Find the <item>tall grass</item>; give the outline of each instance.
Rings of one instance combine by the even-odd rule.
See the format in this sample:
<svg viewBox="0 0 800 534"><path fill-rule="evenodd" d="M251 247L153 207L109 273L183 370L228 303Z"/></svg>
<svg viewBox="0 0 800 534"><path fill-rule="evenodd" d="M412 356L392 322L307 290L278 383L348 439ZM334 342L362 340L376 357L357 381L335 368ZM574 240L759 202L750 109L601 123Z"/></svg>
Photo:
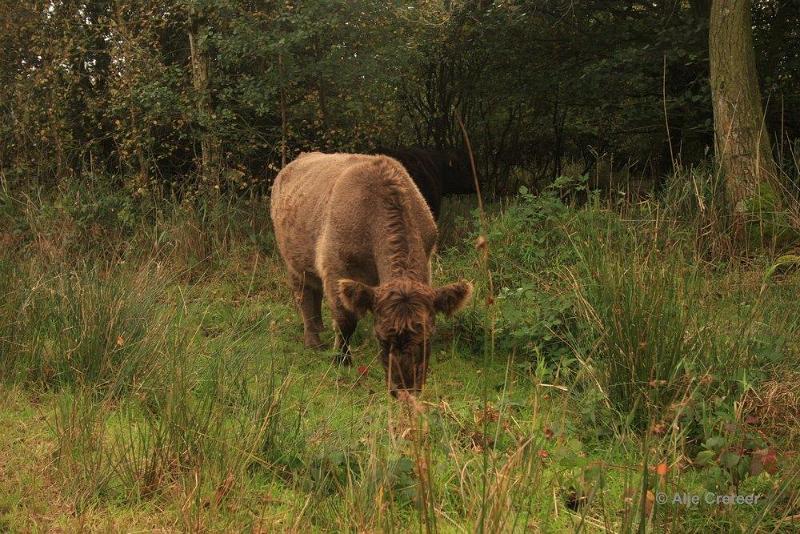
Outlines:
<svg viewBox="0 0 800 534"><path fill-rule="evenodd" d="M0 304L0 315L3 325L2 341L4 356L0 365L0 378L12 382L31 383L47 388L57 388L67 385L91 385L101 390L119 392L135 382L137 374L147 368L153 355L152 334L160 328L158 308L164 285L149 269L136 273L116 273L112 276L92 267L83 267L71 272L35 275L17 270L6 272L5 298Z"/></svg>
<svg viewBox="0 0 800 534"><path fill-rule="evenodd" d="M203 340L204 323L187 314L192 287L180 287L179 282L198 279L204 273L227 268L241 270L243 261L256 260L247 276L252 287L260 252L269 252L270 244L258 206L231 201L226 205L147 206L116 202L114 194L94 196L95 190L65 192L54 204L38 195L11 198L4 190L3 222L25 228L0 255L0 382L6 387L19 386L37 392L52 391L56 401L51 420L55 442L54 459L65 493L80 513L102 503L123 502L131 504L152 498L170 498L174 487L183 487L183 518L186 528L197 529L200 515L220 504L259 469L268 470L279 455L281 427L279 413L286 380L255 353L242 352L241 343L262 321L237 315L219 341L228 341L215 355ZM134 212L143 219L122 225Z"/></svg>
<svg viewBox="0 0 800 534"><path fill-rule="evenodd" d="M240 483L251 467L267 467L275 456L276 433L281 430L278 422L281 392L285 385L257 374L247 378L243 389L232 390L231 384L236 382L234 375L244 369L223 369L215 364L211 370L211 382L203 386L188 377L184 361L166 365L162 370L168 378L159 391L151 391L145 402L128 402L118 415L120 428L110 455L121 486L131 492L128 497L142 498L164 489L194 470L204 478L202 482L215 490L224 484Z"/></svg>
<svg viewBox="0 0 800 534"><path fill-rule="evenodd" d="M596 335L591 355L592 363L600 373L600 380L611 403L636 426L644 425L680 395L686 377L707 355L710 334L702 328L699 319L703 315L698 300L700 294L697 274L678 258L661 255L654 257L638 252L626 253L609 249L609 244L599 239L579 246L586 271L585 280L577 289L580 312Z"/></svg>
<svg viewBox="0 0 800 534"><path fill-rule="evenodd" d="M106 191L76 186L72 190L49 193L56 198L49 198L40 191L22 193L15 196L5 189L0 194L0 220L9 245L0 252L0 303L0 380L52 388L83 384L104 390L117 389L128 383L152 352L145 344L159 323L156 312L161 292L166 286L165 276L144 258L140 268L121 268L119 249L133 233L131 200L122 196L105 195Z"/></svg>
<svg viewBox="0 0 800 534"><path fill-rule="evenodd" d="M174 313L151 309L149 328L140 339L134 338L136 350L124 355L129 361L116 361L109 356L100 360L110 369L92 374L75 370L74 381L46 382L61 387L73 386L62 396L55 412L53 428L58 446L55 452L58 467L78 508L115 501L134 504L146 499L171 499L173 488L181 488L185 524L188 529L199 528L201 517L208 509L215 509L239 486L246 485L254 470L269 469L282 452L278 448L283 430L281 422L281 400L287 384L285 377L277 376L271 363L240 352L241 330L225 336L226 348L212 355L197 336L203 325L187 319L179 307ZM127 286L132 293L136 286Z"/></svg>
<svg viewBox="0 0 800 534"><path fill-rule="evenodd" d="M280 432L279 409L282 388L280 384L251 379L246 392L241 392L235 400L223 390L230 376L220 377L212 388L200 388L167 363L159 368L165 375L165 390L149 393L161 399L129 397L112 404L98 400L95 391L84 389L62 396L54 417L54 430L58 444L55 454L59 470L76 505L81 506L119 500L133 504L149 498L170 498L170 488L186 485L193 489L183 497L196 496L195 511L211 506L218 507L236 485L247 481L253 468L267 468L277 453L271 447L277 442L275 434Z"/></svg>
<svg viewBox="0 0 800 534"><path fill-rule="evenodd" d="M172 269L189 281L197 281L204 273L210 273L225 267L228 263L247 261L239 256L244 252L271 254L275 249L267 203L260 201L249 201L233 198L227 198L218 202L202 199L174 206L168 205L156 210L152 228L139 238L149 242L154 255L168 259Z"/></svg>

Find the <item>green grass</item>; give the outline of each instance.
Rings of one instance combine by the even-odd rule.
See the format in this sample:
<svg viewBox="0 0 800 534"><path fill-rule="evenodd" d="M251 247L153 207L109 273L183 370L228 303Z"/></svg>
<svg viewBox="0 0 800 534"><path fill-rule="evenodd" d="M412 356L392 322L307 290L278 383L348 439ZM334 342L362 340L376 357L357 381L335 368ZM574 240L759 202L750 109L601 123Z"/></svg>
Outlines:
<svg viewBox="0 0 800 534"><path fill-rule="evenodd" d="M548 195L525 195L504 207L492 206L488 215L489 261L484 265L474 244L479 232L467 198L450 203L433 275L439 283L466 276L477 284L474 302L461 314L439 325L430 377L420 398L408 405L389 398L367 318L355 336L353 368L334 367L330 354L304 350L301 329L268 228L265 204L230 200L198 206L131 204L96 193L88 207L75 207L69 192L52 199L4 198L0 217L14 244L0 253L0 485L0 531L416 531L468 532L689 530L738 531L788 529L800 507L795 449L797 433L785 430L800 407L776 386L797 363L799 323L792 313L800 281L791 267L767 274L778 257L765 252L748 262L707 260L708 240L699 245L690 223L659 215L657 206L628 207L624 217L594 202L579 211ZM666 489L669 493L764 493L760 505L735 507L658 505L653 496ZM489 275L496 289L489 301Z"/></svg>

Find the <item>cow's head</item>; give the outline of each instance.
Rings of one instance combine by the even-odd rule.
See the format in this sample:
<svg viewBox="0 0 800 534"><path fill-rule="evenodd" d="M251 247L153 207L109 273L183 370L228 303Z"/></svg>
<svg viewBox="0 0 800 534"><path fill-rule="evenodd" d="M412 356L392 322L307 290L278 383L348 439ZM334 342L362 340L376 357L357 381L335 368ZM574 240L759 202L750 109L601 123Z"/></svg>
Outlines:
<svg viewBox="0 0 800 534"><path fill-rule="evenodd" d="M406 278L398 278L375 288L352 280L339 280L339 297L345 307L360 316L369 311L374 314L374 331L381 348L381 360L386 371L388 388L394 397L401 391L416 393L420 391L426 378L430 353L430 341L435 329L435 318L437 313L451 315L463 307L470 299L472 292L472 284L462 281L437 288Z"/></svg>

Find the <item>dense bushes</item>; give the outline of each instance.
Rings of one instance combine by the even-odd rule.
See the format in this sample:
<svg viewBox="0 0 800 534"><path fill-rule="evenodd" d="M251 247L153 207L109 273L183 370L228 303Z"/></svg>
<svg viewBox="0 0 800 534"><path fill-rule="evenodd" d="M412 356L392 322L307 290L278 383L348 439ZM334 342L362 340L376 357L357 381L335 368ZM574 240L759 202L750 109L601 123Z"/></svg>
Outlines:
<svg viewBox="0 0 800 534"><path fill-rule="evenodd" d="M567 3L560 0L499 2L415 2L387 6L384 2L328 0L299 5L281 3L150 1L119 7L109 3L57 4L46 10L30 0L8 6L0 62L0 173L9 183L54 183L77 180L88 174L111 176L132 189L180 191L197 186L235 191L254 188L264 192L283 159L305 149L363 150L386 144L462 145L456 114L463 119L473 139L479 173L487 194L512 194L532 177L551 182L573 160L584 170L606 157L655 181L677 161L688 165L702 161L713 144L708 66L708 9L703 2L645 4L626 1ZM800 12L793 2L753 2L754 42L766 102L766 133L781 139L779 156L786 169L795 176L791 147L798 135L798 66L794 32Z"/></svg>
<svg viewBox="0 0 800 534"><path fill-rule="evenodd" d="M478 280L479 292L473 307L454 320L459 338L477 348L493 342L497 354L513 354L517 362L542 363L588 379L592 389L596 386L620 424L641 428L676 416L674 404L722 390L729 400L746 393L737 384L737 370L752 367L756 361L766 364L760 353L785 354L785 343L763 349L764 335L746 326L758 315L769 314L764 323L776 328L772 338L775 342L798 327L795 323L777 320L772 314L775 304L750 292L735 297L747 301L748 316L729 308L710 281L722 266L704 263L710 240L696 237L703 229L702 213L713 200L699 209L695 195L683 192L683 205L675 201L676 189L670 188L666 196L673 204L666 207L655 201L625 206L625 215L602 207L592 194L585 209L572 209L559 200L564 191L552 186L536 198L523 190L517 200L490 215L487 230L490 274L497 293L488 299L486 273L480 269L479 252L472 247L477 234L472 234L460 248L445 252L446 261L456 270ZM474 251L467 258L462 254L465 249ZM490 321L489 306L495 307Z"/></svg>

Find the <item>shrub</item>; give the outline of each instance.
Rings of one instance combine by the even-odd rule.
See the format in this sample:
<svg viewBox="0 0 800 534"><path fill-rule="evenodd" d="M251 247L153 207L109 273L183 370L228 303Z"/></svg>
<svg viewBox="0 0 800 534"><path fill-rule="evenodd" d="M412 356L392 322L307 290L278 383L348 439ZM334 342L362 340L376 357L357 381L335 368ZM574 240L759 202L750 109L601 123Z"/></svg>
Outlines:
<svg viewBox="0 0 800 534"><path fill-rule="evenodd" d="M533 360L543 355L551 362L568 353L564 340L567 331L574 326L571 295L560 287L559 270L578 259L572 248L564 245L569 242L569 231L574 212L562 203L554 189L549 189L542 196L534 196L523 186L518 198L506 206L503 211L490 217L487 234L489 265L496 290L496 315L492 333L496 349L503 352L515 352L521 357ZM473 233L463 244L462 250L449 252L446 261L457 265L463 263L463 248L474 251L470 257L472 264L462 270L469 271L466 276L479 280L474 305L454 318L461 337L475 346L483 345L488 332L485 302L488 283L483 272L476 267L479 263L474 245L478 235Z"/></svg>
<svg viewBox="0 0 800 534"><path fill-rule="evenodd" d="M562 245L568 242L569 223L574 213L558 199L554 192L549 191L539 196L534 196L523 187L517 200L507 206L502 213L491 219L487 234L489 246L489 265L494 277L495 284L499 287L517 287L537 277L544 277L557 271L561 265L574 261L575 257L571 249Z"/></svg>

